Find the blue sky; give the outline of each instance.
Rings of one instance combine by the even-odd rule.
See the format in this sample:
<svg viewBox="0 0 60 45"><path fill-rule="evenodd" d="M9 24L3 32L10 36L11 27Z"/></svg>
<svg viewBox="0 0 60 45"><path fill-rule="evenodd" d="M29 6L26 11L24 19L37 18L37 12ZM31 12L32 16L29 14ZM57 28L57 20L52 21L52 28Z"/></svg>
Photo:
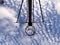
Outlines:
<svg viewBox="0 0 60 45"><path fill-rule="evenodd" d="M35 0L34 3L34 22L40 22L38 23L33 23L34 28L35 26L35 31L36 31L35 35L31 36L29 36L25 33L25 29L27 25L27 23L22 23L20 22L24 22L28 21L28 17L27 12L28 14L27 0L24 0L24 2L21 10L21 14L19 19L19 23L16 23L19 9L21 2L21 0L3 0L6 2L4 4L0 5L0 45L60 45L60 0L43 0L45 1L41 0L42 9L43 11L44 21L45 21L43 24L41 14L39 6L39 4L38 0ZM32 16L33 18L33 13Z"/></svg>

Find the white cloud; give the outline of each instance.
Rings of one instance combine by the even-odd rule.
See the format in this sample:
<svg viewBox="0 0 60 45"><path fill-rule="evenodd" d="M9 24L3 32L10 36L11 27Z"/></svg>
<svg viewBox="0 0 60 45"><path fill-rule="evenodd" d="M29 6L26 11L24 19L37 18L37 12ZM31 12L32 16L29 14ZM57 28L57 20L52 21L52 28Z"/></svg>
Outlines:
<svg viewBox="0 0 60 45"><path fill-rule="evenodd" d="M60 14L60 0L51 0L55 5L55 9L56 9L58 14Z"/></svg>
<svg viewBox="0 0 60 45"><path fill-rule="evenodd" d="M57 2L55 5L56 9L59 15L60 13L60 2Z"/></svg>
<svg viewBox="0 0 60 45"><path fill-rule="evenodd" d="M4 17L12 19L14 21L16 21L16 18L14 17L16 14L16 12L14 10L3 7L0 7L0 20L2 18L6 18Z"/></svg>
<svg viewBox="0 0 60 45"><path fill-rule="evenodd" d="M10 35L13 35L13 33L11 33L15 31L16 32L17 29L15 28L19 26L19 23L16 23L17 18L14 16L16 16L16 12L12 9L11 9L4 7L0 7L0 20L3 20L1 21L0 22L1 22L0 27L2 29L1 27L2 27L6 28L4 29L3 30L8 32L12 34ZM10 20L5 20L7 19L9 19ZM5 26L8 25L7 27ZM14 34L15 34L16 33L14 33ZM5 18L6 18L6 19L5 19Z"/></svg>

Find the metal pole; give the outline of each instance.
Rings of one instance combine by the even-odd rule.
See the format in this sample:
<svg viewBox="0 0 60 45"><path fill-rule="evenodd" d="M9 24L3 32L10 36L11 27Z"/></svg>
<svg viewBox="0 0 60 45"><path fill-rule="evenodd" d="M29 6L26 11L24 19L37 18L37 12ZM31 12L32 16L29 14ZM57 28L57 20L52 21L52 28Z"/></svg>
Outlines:
<svg viewBox="0 0 60 45"><path fill-rule="evenodd" d="M29 9L28 7L29 11L29 19L28 26L32 26L32 0L28 0L28 5Z"/></svg>

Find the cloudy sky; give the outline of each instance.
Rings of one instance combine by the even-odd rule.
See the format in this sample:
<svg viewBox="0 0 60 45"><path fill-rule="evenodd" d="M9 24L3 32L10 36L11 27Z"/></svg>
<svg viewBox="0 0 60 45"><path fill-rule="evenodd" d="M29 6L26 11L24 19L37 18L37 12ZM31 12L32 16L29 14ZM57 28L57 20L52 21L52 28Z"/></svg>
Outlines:
<svg viewBox="0 0 60 45"><path fill-rule="evenodd" d="M35 35L31 36L29 36L25 33L25 29L27 25L26 23L19 23L21 22L25 22L23 21L27 22L25 21L28 20L27 9L28 11L27 6L27 0L24 0L23 6L22 7L20 16L19 21L18 23L16 23L19 10L20 4L21 4L21 0L3 0L5 1L4 4L0 5L0 45L60 45L60 0L43 0L45 1L41 0L41 2L43 13L45 23L44 21L44 23L40 21L42 20L41 13L39 6L39 1L37 0L34 1L34 21L36 22L40 22L38 23L33 23L34 28L35 26L35 31L36 31Z"/></svg>

